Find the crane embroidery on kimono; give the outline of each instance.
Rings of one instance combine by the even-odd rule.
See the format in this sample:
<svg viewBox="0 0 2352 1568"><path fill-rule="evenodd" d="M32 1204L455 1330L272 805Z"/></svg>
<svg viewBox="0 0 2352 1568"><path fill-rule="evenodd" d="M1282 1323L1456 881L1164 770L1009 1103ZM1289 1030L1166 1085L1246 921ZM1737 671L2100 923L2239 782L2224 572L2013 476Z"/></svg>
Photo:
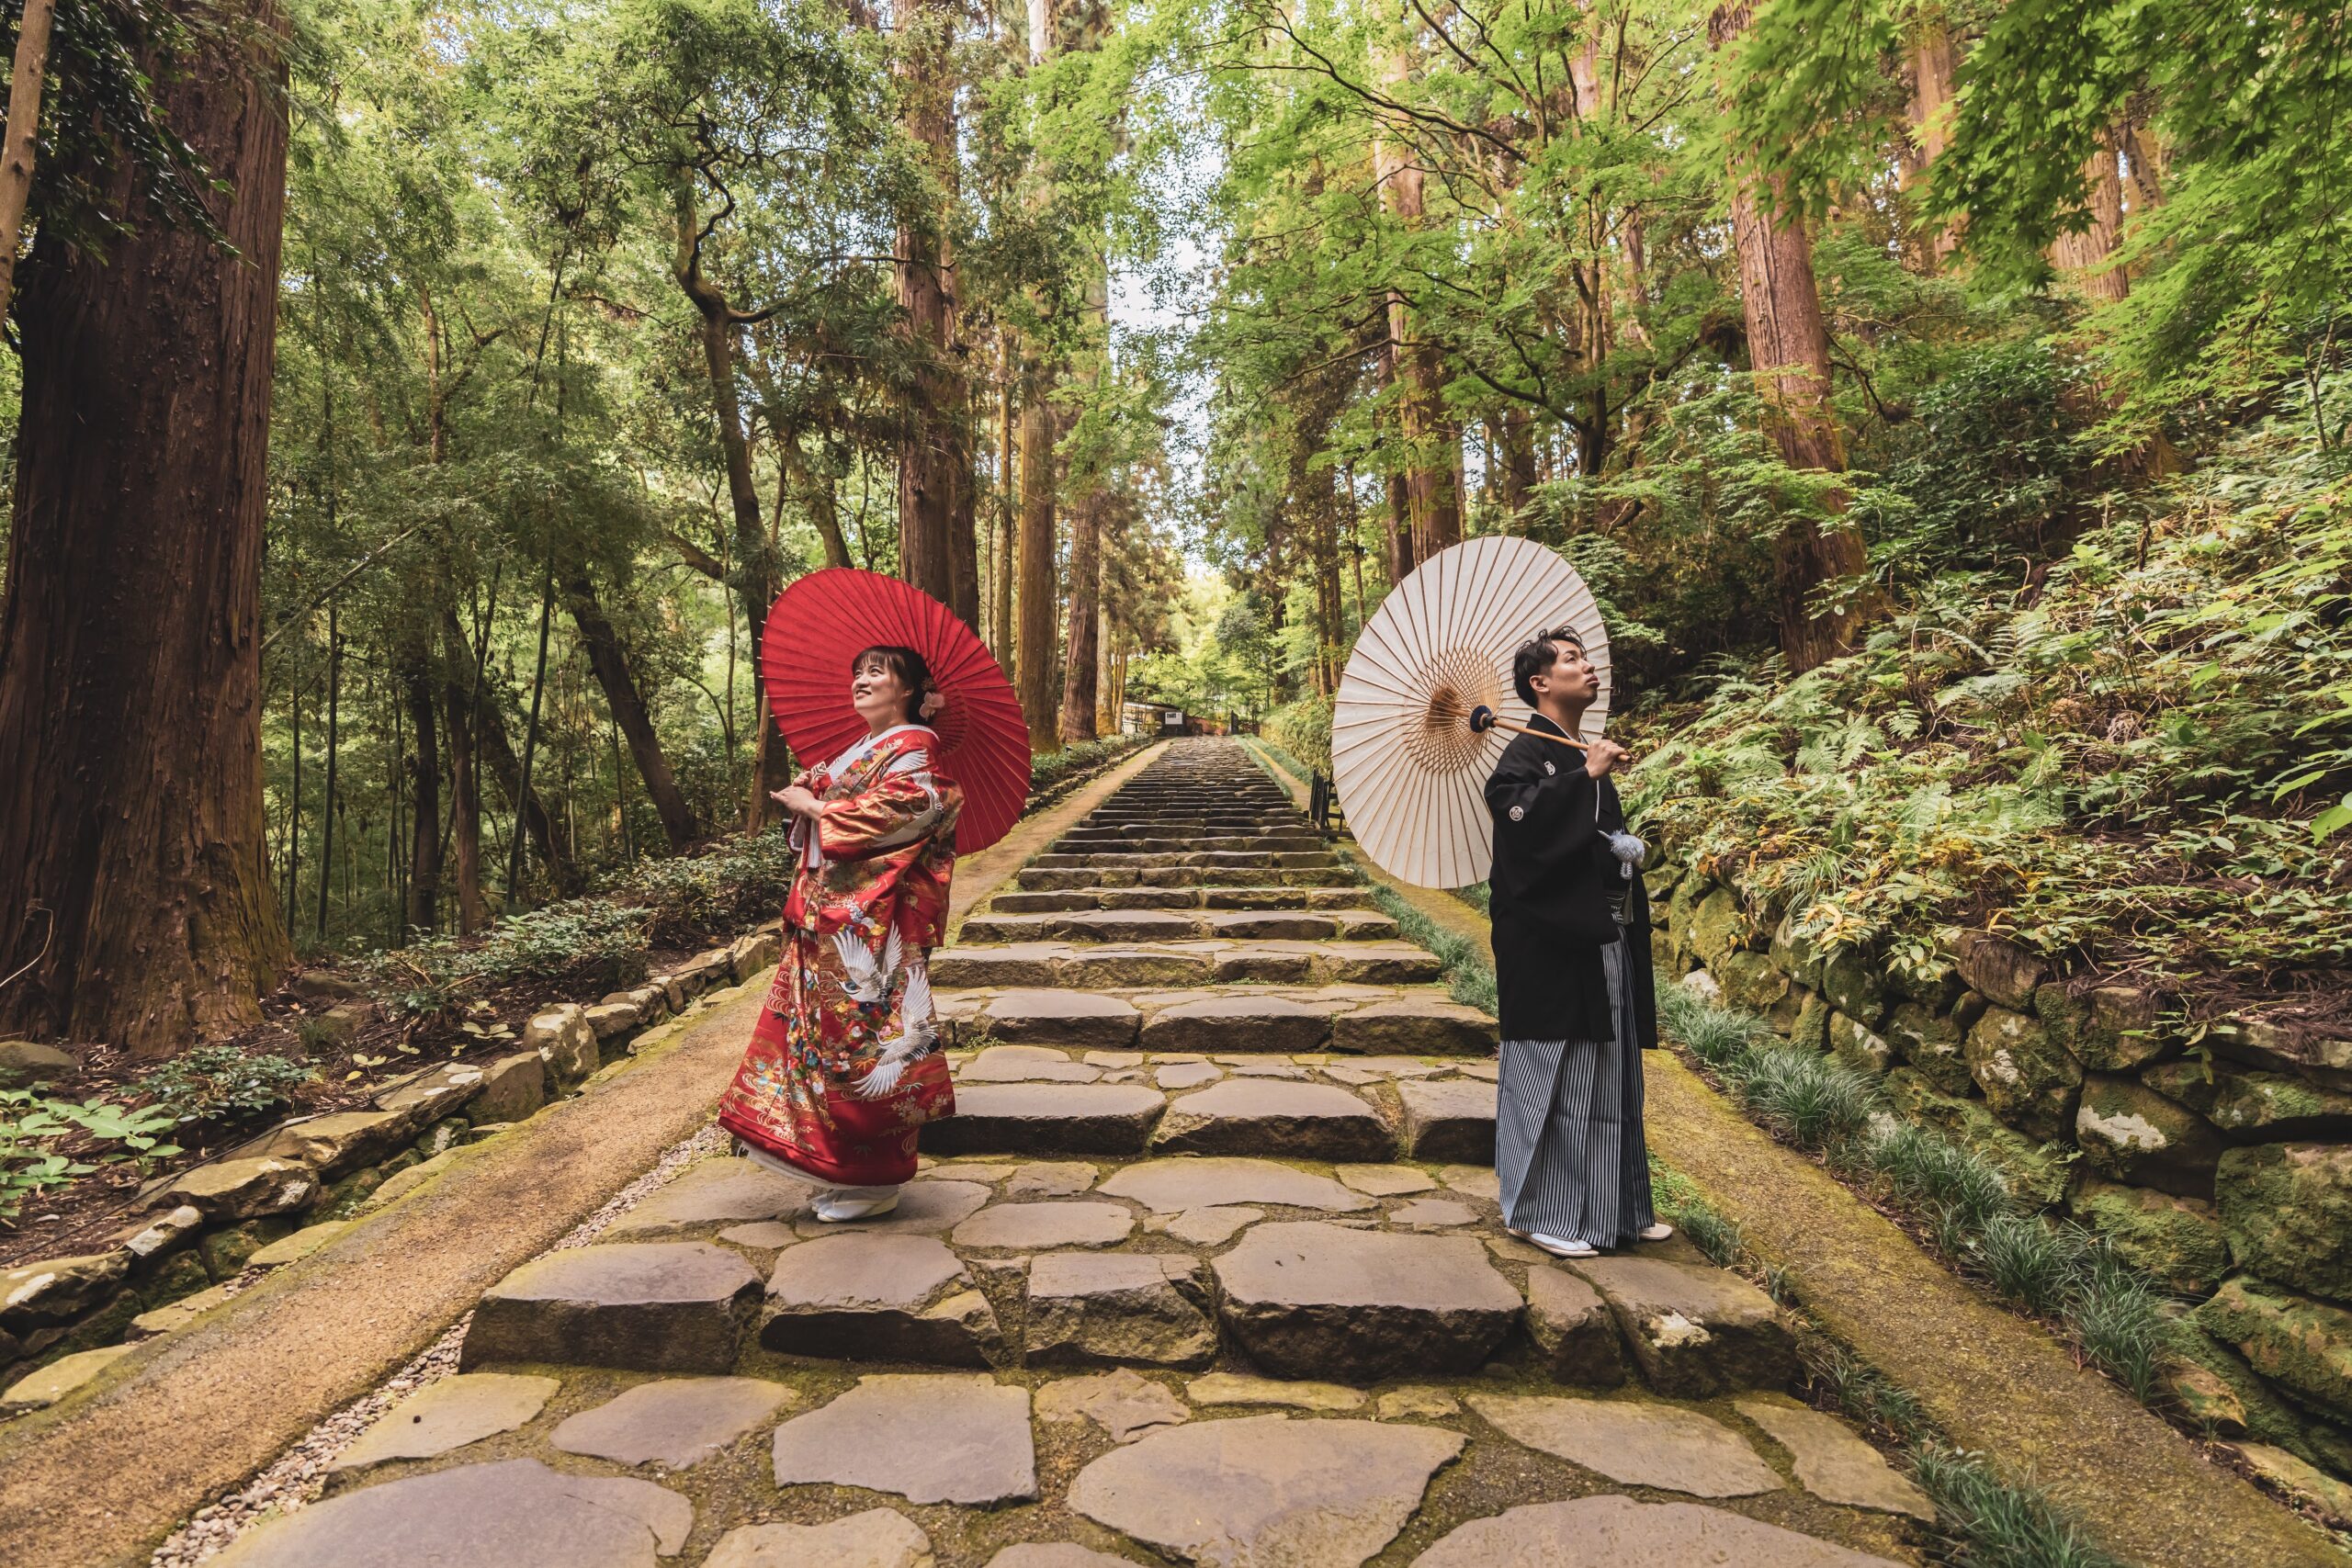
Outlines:
<svg viewBox="0 0 2352 1568"><path fill-rule="evenodd" d="M906 981L899 1005L900 1032L883 1045L875 1066L854 1086L860 1098L879 1099L895 1089L908 1066L925 1055L935 1043L934 1011L926 967L919 958L908 964ZM888 933L879 960L852 929L834 932L833 942L848 976L842 983L844 989L861 1006L885 1002L901 961L901 937L895 926Z"/></svg>

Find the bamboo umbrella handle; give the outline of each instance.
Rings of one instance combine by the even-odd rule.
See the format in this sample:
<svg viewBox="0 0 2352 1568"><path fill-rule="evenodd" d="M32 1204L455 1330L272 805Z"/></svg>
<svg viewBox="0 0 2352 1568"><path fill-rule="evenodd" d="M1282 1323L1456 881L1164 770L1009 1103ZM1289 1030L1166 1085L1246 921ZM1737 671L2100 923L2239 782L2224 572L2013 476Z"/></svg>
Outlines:
<svg viewBox="0 0 2352 1568"><path fill-rule="evenodd" d="M1482 733L1488 728L1498 728L1546 739L1583 753L1587 749L1586 743L1503 719L1489 707L1480 705L1473 708L1469 716L1469 725L1474 733Z"/></svg>

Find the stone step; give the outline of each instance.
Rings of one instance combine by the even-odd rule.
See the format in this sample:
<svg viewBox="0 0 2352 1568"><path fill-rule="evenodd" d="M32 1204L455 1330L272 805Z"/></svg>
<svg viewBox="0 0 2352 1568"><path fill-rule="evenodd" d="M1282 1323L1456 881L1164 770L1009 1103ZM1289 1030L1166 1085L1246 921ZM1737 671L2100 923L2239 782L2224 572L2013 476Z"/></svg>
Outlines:
<svg viewBox="0 0 2352 1568"><path fill-rule="evenodd" d="M1375 1164L1391 1158L1396 1150L1396 1133L1375 1106L1343 1089L1327 1084L1236 1077L1172 1099L1154 1130L1151 1142L1157 1151L1223 1156L1280 1155L1286 1157Z"/></svg>
<svg viewBox="0 0 2352 1568"><path fill-rule="evenodd" d="M978 914L968 918L959 931L959 942L970 943L1013 943L1034 942L1124 942L1212 940L1396 941L1399 931L1392 918L1372 909L1314 910L1303 909L1236 910L1100 909L1059 912Z"/></svg>
<svg viewBox="0 0 2352 1568"><path fill-rule="evenodd" d="M1760 1292L1705 1264L1681 1241L1567 1268L1503 1237L1487 1183L1458 1166L1430 1173L1340 1143L1341 1161L1168 1153L1111 1169L1086 1161L958 1160L933 1152L892 1213L850 1225L826 1225L806 1213L806 1193L769 1190L760 1219L763 1169L740 1157L711 1158L680 1179L693 1197L670 1208L695 1239L586 1247L550 1254L517 1270L485 1296L462 1350L465 1367L567 1362L630 1370L771 1375L755 1363L735 1365L764 1272L756 1345L771 1356L955 1368L1248 1365L1278 1377L1351 1383L1472 1373L1506 1349L1548 1382L1614 1388L1634 1369L1662 1393L1688 1398L1789 1383L1797 1370L1785 1329ZM1196 1124L1283 1117L1337 1124L1299 1092L1340 1093L1302 1083L1232 1079L1233 1116L1195 1118ZM1284 1386L1227 1376L1237 1403L1282 1402ZM1044 1085L1066 1100L1103 1086Z"/></svg>
<svg viewBox="0 0 2352 1568"><path fill-rule="evenodd" d="M1057 988L1028 988L942 991L938 999L950 1043L984 1037L1006 1043L1116 1050L1136 1045L1161 1052L1334 1052L1365 1055L1493 1056L1498 1037L1494 1021L1432 988L1343 985L1288 989L1259 987L1110 992Z"/></svg>
<svg viewBox="0 0 2352 1568"><path fill-rule="evenodd" d="M1048 852L1033 858L1028 866L1043 870L1103 869L1137 871L1184 868L1310 870L1337 868L1337 858L1327 849L1298 851L1219 850L1182 849L1160 852L1092 851L1080 853Z"/></svg>
<svg viewBox="0 0 2352 1568"><path fill-rule="evenodd" d="M1396 986L1430 983L1441 978L1442 965L1432 954L1408 942L1381 941L1335 942L1269 940L1256 942L1171 941L1099 946L1047 942L951 946L935 952L929 964L932 983L942 989L1060 987L1081 989L1202 986L1227 983Z"/></svg>
<svg viewBox="0 0 2352 1568"><path fill-rule="evenodd" d="M1395 1376L1457 1375L1476 1371L1495 1353L1521 1316L1524 1300L1474 1237L1385 1233L1343 1227L1325 1221L1260 1224L1214 1263L1222 1326L1258 1368L1278 1377L1369 1382Z"/></svg>
<svg viewBox="0 0 2352 1568"><path fill-rule="evenodd" d="M1305 868L1272 867L1261 865L1227 866L1087 866L1050 867L1032 864L1016 874L1020 888L1037 890L1066 890L1098 887L1164 887L1183 888L1286 886L1308 888L1359 888L1361 885L1345 867L1336 865Z"/></svg>
<svg viewBox="0 0 2352 1568"><path fill-rule="evenodd" d="M996 893L989 901L989 912L1036 913L1108 909L1329 909L1371 908L1369 896L1358 887L1114 887L1098 886L1060 890L1018 890Z"/></svg>
<svg viewBox="0 0 2352 1568"><path fill-rule="evenodd" d="M1315 832L1293 832L1246 834L1216 830L1180 829L1167 824L1155 824L1149 836L1105 830L1091 833L1072 833L1052 842L1048 852L1055 854L1214 852L1238 854L1328 851L1329 847Z"/></svg>

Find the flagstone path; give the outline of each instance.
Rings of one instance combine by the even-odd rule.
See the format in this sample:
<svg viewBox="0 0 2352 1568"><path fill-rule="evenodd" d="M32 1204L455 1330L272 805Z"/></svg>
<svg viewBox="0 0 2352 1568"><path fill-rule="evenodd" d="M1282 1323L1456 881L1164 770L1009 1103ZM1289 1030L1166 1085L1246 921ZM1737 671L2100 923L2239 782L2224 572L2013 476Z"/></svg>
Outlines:
<svg viewBox="0 0 2352 1568"><path fill-rule="evenodd" d="M888 1218L842 1228L812 1219L804 1189L731 1156L703 1160L581 1246L531 1260L485 1292L464 1334L459 1370L396 1404L339 1458L325 1499L247 1532L219 1562L244 1565L798 1568L1080 1568L1119 1562L1350 1568L1361 1562L1830 1565L1918 1561L1926 1499L1848 1427L1787 1396L1798 1370L1788 1325L1764 1295L1677 1240L1628 1256L1563 1265L1501 1230L1492 1168L1494 1023L1446 997L1434 957L1405 941L1237 745L1181 743L1015 875L933 959L958 1082L959 1116L925 1132L925 1168Z"/></svg>

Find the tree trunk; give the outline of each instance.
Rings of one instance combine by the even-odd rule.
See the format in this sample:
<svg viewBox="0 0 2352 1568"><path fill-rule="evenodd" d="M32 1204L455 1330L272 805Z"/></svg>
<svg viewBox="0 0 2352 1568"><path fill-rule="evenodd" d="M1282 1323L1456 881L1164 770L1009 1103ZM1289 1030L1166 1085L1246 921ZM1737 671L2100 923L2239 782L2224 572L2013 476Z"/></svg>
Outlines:
<svg viewBox="0 0 2352 1568"><path fill-rule="evenodd" d="M977 618L977 582L959 604L956 535L970 536L970 443L966 423L967 387L956 350L957 299L950 243L937 213L926 213L897 231L896 286L917 366L899 463L899 511L901 577L950 607L969 624ZM922 152L944 209L954 203L957 175L954 107L953 10L939 0L921 0L906 8L899 37L902 128Z"/></svg>
<svg viewBox="0 0 2352 1568"><path fill-rule="evenodd" d="M991 577L991 621L996 656L1009 681L1015 677L1017 639L1013 628L1013 589L1016 569L1016 466L1018 452L1014 411L1013 361L1011 333L1003 334L1000 363L1000 435L998 503L999 547Z"/></svg>
<svg viewBox="0 0 2352 1568"><path fill-rule="evenodd" d="M423 632L418 632L403 651L400 672L402 700L413 736L413 748L406 761L411 785L413 828L412 832L404 924L409 931L429 934L437 931L441 870L440 771L432 663Z"/></svg>
<svg viewBox="0 0 2352 1568"><path fill-rule="evenodd" d="M2085 161L2082 171L2087 190L2088 227L2059 236L2051 246L2050 256L2061 274L2096 305L2118 302L2128 297L2130 288L2124 271L2110 261L2119 243L2122 218L2122 189L2118 153L2118 132L2113 128L2103 133L2097 150Z"/></svg>
<svg viewBox="0 0 2352 1568"><path fill-rule="evenodd" d="M750 634L761 739L746 804L745 830L760 832L776 808L770 794L790 782L785 748L768 744L771 728L758 661L767 612L776 592L775 565L753 479L748 439L743 427L735 364L736 315L724 292L702 273L699 243L700 218L691 176L682 174L673 189L675 244L673 275L700 316L706 370L712 388L715 417L726 469L734 529L735 586Z"/></svg>
<svg viewBox="0 0 2352 1568"><path fill-rule="evenodd" d="M1096 694L1098 690L1100 562L1103 513L1111 498L1107 490L1099 484L1072 508L1068 618L1059 728L1064 744L1097 739Z"/></svg>
<svg viewBox="0 0 2352 1568"><path fill-rule="evenodd" d="M15 269L34 171L42 96L54 14L54 0L25 0L19 18L4 141L0 141L0 321L6 319L13 293Z"/></svg>
<svg viewBox="0 0 2352 1568"><path fill-rule="evenodd" d="M1056 626L1058 593L1056 552L1056 447L1058 434L1057 412L1046 399L1043 371L1033 367L1023 400L1021 447L1022 501L1019 553L1018 689L1034 750L1058 750Z"/></svg>
<svg viewBox="0 0 2352 1568"><path fill-rule="evenodd" d="M1768 426L1785 460L1794 468L1843 473L1846 459L1833 409L1827 337L1804 223L1781 202L1768 216L1755 175L1736 159L1731 172L1733 224L1751 366L1768 412ZM1828 520L1800 514L1788 518L1776 547L1777 611L1781 649L1792 670L1804 671L1851 649L1863 609L1860 603L1818 614L1812 596L1824 582L1864 572L1868 560L1860 532L1841 520L1847 500L1841 491L1827 498ZM1711 23L1711 40L1718 50L1746 26L1749 10L1745 6L1715 11Z"/></svg>
<svg viewBox="0 0 2352 1568"><path fill-rule="evenodd" d="M340 685L342 653L338 602L329 599L328 724L322 814L322 842L320 855L318 901L315 930L317 941L322 945L328 937L328 903L334 868L334 829L338 815L337 797L340 740Z"/></svg>
<svg viewBox="0 0 2352 1568"><path fill-rule="evenodd" d="M498 784L510 810L523 818L524 829L560 891L573 892L578 886L569 839L563 835L535 788L524 792L520 763L506 729L504 717L485 682L474 691L474 739L480 761ZM444 643L465 640L454 610L444 609Z"/></svg>
<svg viewBox="0 0 2352 1568"><path fill-rule="evenodd" d="M1904 185L1907 192L1922 192L1928 173L1949 143L1959 48L1945 17L1934 14L1922 21L1912 46L1912 85L1908 117L1913 156L1905 162ZM1927 226L1912 223L1906 244L1919 271L1930 276L1946 265L1958 247L1960 234L1956 223Z"/></svg>
<svg viewBox="0 0 2352 1568"><path fill-rule="evenodd" d="M152 1058L259 1020L258 998L292 962L288 935L265 865L265 805L260 747L260 583L287 145L277 14L255 9L253 56L219 43L156 87L167 120L232 189L212 197L233 253L140 213L141 231L114 240L103 265L44 226L23 280L22 403L5 606L0 604L0 1031L115 1043Z"/></svg>
<svg viewBox="0 0 2352 1568"><path fill-rule="evenodd" d="M487 911L481 878L480 781L474 706L469 696L476 677L476 660L470 649L453 633L456 624L453 614L443 625L443 708L450 757L451 798L450 816L458 931L463 937L476 934L486 922Z"/></svg>
<svg viewBox="0 0 2352 1568"><path fill-rule="evenodd" d="M1460 424L1447 416L1442 396L1444 375L1442 358L1435 344L1415 338L1410 309L1403 293L1392 288L1388 293L1387 320L1396 374L1403 378L1404 391L1399 406L1402 434L1408 450L1406 491L1416 559L1424 559L1461 541L1463 531L1460 491L1455 478L1460 460ZM1375 141L1374 160L1386 207L1408 233L1420 230L1425 211L1423 174L1399 149L1384 141ZM1401 49L1390 57L1390 83L1401 85L1409 76L1409 57Z"/></svg>
<svg viewBox="0 0 2352 1568"><path fill-rule="evenodd" d="M606 698L608 710L627 739L647 791L660 816L673 852L684 852L701 837L701 828L677 784L614 627L602 610L593 581L584 570L575 570L565 585L569 607L589 657L592 671Z"/></svg>

